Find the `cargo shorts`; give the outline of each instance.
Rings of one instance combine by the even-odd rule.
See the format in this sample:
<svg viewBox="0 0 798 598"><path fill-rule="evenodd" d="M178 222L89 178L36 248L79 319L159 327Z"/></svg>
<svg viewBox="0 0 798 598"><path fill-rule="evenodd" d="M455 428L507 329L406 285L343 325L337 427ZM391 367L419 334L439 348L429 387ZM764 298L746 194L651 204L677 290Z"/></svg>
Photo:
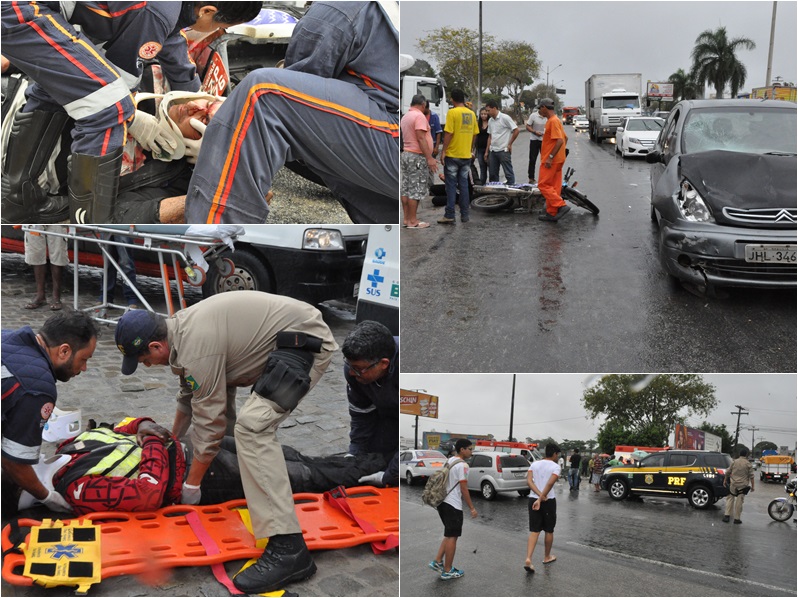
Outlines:
<svg viewBox="0 0 798 598"><path fill-rule="evenodd" d="M401 170L400 195L414 200L419 201L427 197L429 193L430 174L425 157L421 154L409 152L402 152L400 160Z"/></svg>

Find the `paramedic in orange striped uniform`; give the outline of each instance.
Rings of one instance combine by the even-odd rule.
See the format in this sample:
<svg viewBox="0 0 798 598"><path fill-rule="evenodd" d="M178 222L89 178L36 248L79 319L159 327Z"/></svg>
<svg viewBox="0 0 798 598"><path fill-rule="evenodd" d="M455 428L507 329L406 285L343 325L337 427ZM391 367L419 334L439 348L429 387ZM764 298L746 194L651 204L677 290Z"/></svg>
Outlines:
<svg viewBox="0 0 798 598"><path fill-rule="evenodd" d="M137 111L130 91L137 87L142 73L142 61L158 59L173 90L198 91L200 84L181 29L190 26L195 30L209 32L253 19L259 12L261 2L3 2L1 12L3 55L35 82L26 92L27 101L22 112L16 115L2 176L2 220L6 223L60 222L68 217L65 201L51 198L37 183L69 117L74 119L68 212L73 222L111 222L118 184L126 126L145 149L162 149L166 142L153 116Z"/></svg>
<svg viewBox="0 0 798 598"><path fill-rule="evenodd" d="M565 147L567 140L561 122L557 116L553 100L549 98L542 98L538 106L538 111L540 115L548 119L546 124L541 147L541 164L538 179L538 187L545 200L546 205L545 212L539 216L540 220L552 222L556 222L571 209L561 197L563 165L566 157Z"/></svg>
<svg viewBox="0 0 798 598"><path fill-rule="evenodd" d="M265 222L270 209L265 197L270 193L273 176L287 160L302 160L339 198L352 220L359 223L398 223L399 191L398 27L398 2L390 0L379 2L314 2L295 28L286 53L286 69L266 68L254 71L238 84L207 128L186 199L186 223L240 223Z"/></svg>

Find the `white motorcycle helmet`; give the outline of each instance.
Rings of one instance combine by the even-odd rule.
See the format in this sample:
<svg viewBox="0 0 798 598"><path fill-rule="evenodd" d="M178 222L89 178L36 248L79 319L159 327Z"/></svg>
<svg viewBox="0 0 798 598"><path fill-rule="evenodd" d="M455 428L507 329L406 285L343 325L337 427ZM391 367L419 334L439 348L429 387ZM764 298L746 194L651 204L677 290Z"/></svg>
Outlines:
<svg viewBox="0 0 798 598"><path fill-rule="evenodd" d="M60 442L76 436L82 431L81 410L67 411L54 407L52 414L44 426L42 433L43 440L50 442Z"/></svg>

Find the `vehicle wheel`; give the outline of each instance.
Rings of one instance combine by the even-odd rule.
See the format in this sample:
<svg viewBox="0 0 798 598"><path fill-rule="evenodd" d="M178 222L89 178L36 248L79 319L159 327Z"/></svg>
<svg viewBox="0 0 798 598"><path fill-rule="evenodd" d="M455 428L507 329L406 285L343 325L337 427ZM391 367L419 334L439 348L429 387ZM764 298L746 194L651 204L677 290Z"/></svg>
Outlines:
<svg viewBox="0 0 798 598"><path fill-rule="evenodd" d="M586 196L575 188L566 186L562 189L561 194L562 198L571 202L584 209L589 211L594 215L598 215L600 211L598 207L588 200Z"/></svg>
<svg viewBox="0 0 798 598"><path fill-rule="evenodd" d="M235 265L231 259L227 258L220 258L215 264L219 270L219 274L223 277L229 277L234 271Z"/></svg>
<svg viewBox="0 0 798 598"><path fill-rule="evenodd" d="M624 500L629 494L629 488L627 482L621 478L615 478L608 484L608 492L611 498L615 500Z"/></svg>
<svg viewBox="0 0 798 598"><path fill-rule="evenodd" d="M713 502L714 495L711 489L703 485L696 485L691 488L688 493L688 501L695 509L705 509L711 506Z"/></svg>
<svg viewBox="0 0 798 598"><path fill-rule="evenodd" d="M408 470L405 475L406 483L407 481L408 486L412 486L414 483L414 478L411 472Z"/></svg>
<svg viewBox="0 0 798 598"><path fill-rule="evenodd" d="M620 144L617 142L616 141L615 148L615 153L617 154L619 151L623 157L623 153L621 149L620 148Z"/></svg>
<svg viewBox="0 0 798 598"><path fill-rule="evenodd" d="M509 196L497 194L477 196L471 201L471 205L476 208L481 209L487 212L495 212L510 208L513 203L513 199Z"/></svg>
<svg viewBox="0 0 798 598"><path fill-rule="evenodd" d="M788 521L792 516L794 509L794 505L785 498L780 498L772 501L768 506L768 513L772 519L783 522L784 521Z"/></svg>
<svg viewBox="0 0 798 598"><path fill-rule="evenodd" d="M206 281L206 272L201 268L195 265L190 268L186 271L187 276L187 280L191 286L202 286Z"/></svg>
<svg viewBox="0 0 798 598"><path fill-rule="evenodd" d="M526 490L519 490L518 492L520 496L525 497L529 496L530 492L530 490L528 489Z"/></svg>
<svg viewBox="0 0 798 598"><path fill-rule="evenodd" d="M495 499L496 495L496 491L493 485L490 482L486 481L481 484L481 492L483 497L487 500L491 500Z"/></svg>
<svg viewBox="0 0 798 598"><path fill-rule="evenodd" d="M232 262L233 266L232 273L226 277L213 264L209 270L203 289L203 296L206 298L219 293L238 290L257 290L265 292L273 292L273 283L271 275L266 267L257 256L243 248L231 252L225 252L224 256Z"/></svg>
<svg viewBox="0 0 798 598"><path fill-rule="evenodd" d="M594 129L592 122L590 125L589 123L589 129L588 129L590 140L595 142L596 141L596 137Z"/></svg>
<svg viewBox="0 0 798 598"><path fill-rule="evenodd" d="M656 214L656 211L652 203L650 206L650 217L652 222L656 223L658 222Z"/></svg>

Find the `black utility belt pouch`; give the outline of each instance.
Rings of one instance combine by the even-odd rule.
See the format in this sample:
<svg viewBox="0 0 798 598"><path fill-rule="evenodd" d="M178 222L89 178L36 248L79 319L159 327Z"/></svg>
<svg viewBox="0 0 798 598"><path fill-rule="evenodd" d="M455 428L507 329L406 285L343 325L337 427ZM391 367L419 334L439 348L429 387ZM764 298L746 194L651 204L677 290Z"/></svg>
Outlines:
<svg viewBox="0 0 798 598"><path fill-rule="evenodd" d="M323 340L319 338L302 332L285 331L277 332L276 339L276 347L279 349L283 348L292 349L300 349L316 353L321 352Z"/></svg>
<svg viewBox="0 0 798 598"><path fill-rule="evenodd" d="M729 493L733 496L737 496L741 494L746 495L750 492L751 488L750 486L745 486L747 487L737 489L736 493L731 492L731 488Z"/></svg>

